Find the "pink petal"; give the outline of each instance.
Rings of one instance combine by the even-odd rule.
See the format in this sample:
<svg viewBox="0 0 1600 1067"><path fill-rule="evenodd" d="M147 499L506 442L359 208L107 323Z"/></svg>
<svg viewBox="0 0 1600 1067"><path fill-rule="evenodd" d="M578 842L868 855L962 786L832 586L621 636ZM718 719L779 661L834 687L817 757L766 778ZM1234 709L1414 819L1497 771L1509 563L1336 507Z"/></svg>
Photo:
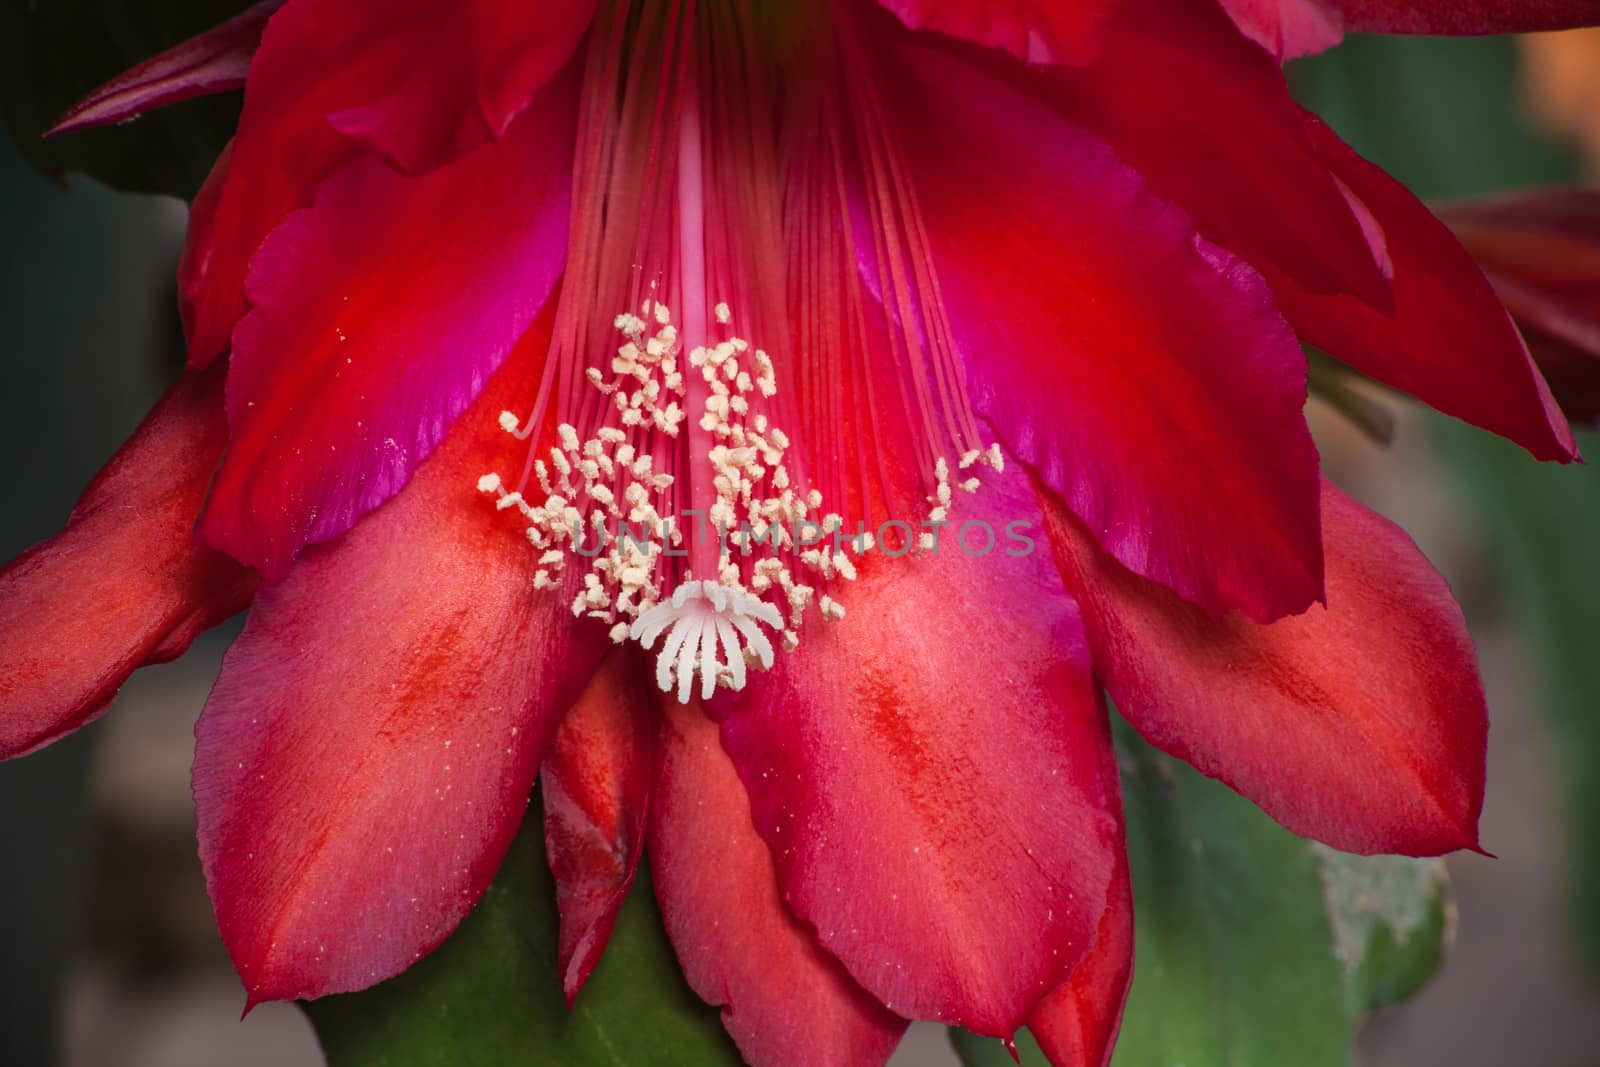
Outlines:
<svg viewBox="0 0 1600 1067"><path fill-rule="evenodd" d="M307 555L282 586L263 589L242 636L235 642L198 726L194 784L203 864L220 929L252 1003L361 989L398 973L445 938L486 888L515 834L557 715L575 700L603 651L573 624L562 593L537 595L530 588L535 561L518 530L475 489L480 474L522 462L521 445L495 425L495 413L533 389L548 340L548 315L438 453L422 466L407 490L337 542Z"/></svg>
<svg viewBox="0 0 1600 1067"><path fill-rule="evenodd" d="M990 0L984 3L973 3L968 0L879 0L883 7L913 29L932 31L1004 51L1029 64L1073 64L1087 62L1095 56L1104 40L1107 24L1123 0Z"/></svg>
<svg viewBox="0 0 1600 1067"><path fill-rule="evenodd" d="M1066 980L1034 1007L1027 1025L1051 1063L1060 1067L1105 1067L1110 1063L1133 973L1134 928L1132 891L1126 853L1121 853L1108 893L1107 903L1092 947Z"/></svg>
<svg viewBox="0 0 1600 1067"><path fill-rule="evenodd" d="M1338 0L1349 32L1473 35L1545 31L1600 24L1600 0L1450 0L1446 3L1417 0Z"/></svg>
<svg viewBox="0 0 1600 1067"><path fill-rule="evenodd" d="M784 898L863 987L899 1015L958 1023L983 1034L1009 1036L1091 947L1119 846L1115 776L1106 757L1109 742L1076 609L1062 589L1047 553L1035 549L1040 515L1025 476L1014 470L960 500L955 522L934 552L898 559L872 556L846 591L847 617L806 631L801 644L720 711L723 741L750 795L756 826L772 852ZM984 556L986 527L995 543Z"/></svg>
<svg viewBox="0 0 1600 1067"><path fill-rule="evenodd" d="M249 293L256 308L238 327L228 394L232 438L200 530L209 543L259 567L269 582L281 579L301 547L336 536L400 489L510 350L548 297L565 262L573 112L565 95L529 115L508 138L420 178L408 179L371 157L353 161L322 185L315 206L292 216L267 240L252 264Z"/></svg>
<svg viewBox="0 0 1600 1067"><path fill-rule="evenodd" d="M222 369L184 378L172 389L84 493L63 531L0 569L0 759L26 754L80 727L104 712L124 681L138 666L176 659L199 633L248 605L256 577L222 555L194 545L192 526L226 437L222 407Z"/></svg>
<svg viewBox="0 0 1600 1067"><path fill-rule="evenodd" d="M644 843L652 770L651 711L647 679L638 676L637 664L619 651L612 653L571 710L563 716L544 761L539 782L543 796L546 849L555 882L561 922L559 952L563 984L569 1007L601 956L635 874Z"/></svg>
<svg viewBox="0 0 1600 1067"><path fill-rule="evenodd" d="M1352 297L1308 293L1288 277L1273 278L1279 304L1303 339L1365 373L1443 411L1513 440L1541 459L1570 460L1578 453L1571 431L1490 283L1450 231L1401 185L1349 148L1309 112L1305 126L1334 173L1370 211L1384 231L1393 265L1395 307L1393 316L1380 314Z"/></svg>
<svg viewBox="0 0 1600 1067"><path fill-rule="evenodd" d="M1339 0L1222 0L1222 5L1244 33L1263 47L1280 62L1321 52L1340 43L1344 34L1344 23Z"/></svg>
<svg viewBox="0 0 1600 1067"><path fill-rule="evenodd" d="M1059 503L1050 511L1051 537L1068 586L1082 603L1097 670L1120 711L1151 743L1226 782L1290 829L1347 851L1425 855L1475 847L1483 792L1487 716L1471 640L1448 588L1403 532L1324 482L1323 513L1328 605L1263 627L1234 615L1218 621L1110 560Z"/></svg>
<svg viewBox="0 0 1600 1067"><path fill-rule="evenodd" d="M1377 309L1391 306L1389 286L1347 201L1306 135L1278 63L1247 39L1215 4L1127 0L1100 57L1089 67L1052 69L1045 84L1050 104L1112 145L1118 156L1143 176L1157 196L1181 206L1197 219L1202 234L1269 274L1286 274L1314 292L1352 293Z"/></svg>
<svg viewBox="0 0 1600 1067"><path fill-rule="evenodd" d="M146 112L196 97L242 87L266 22L284 0L262 0L239 15L148 60L94 90L67 111L45 132L45 136L130 120Z"/></svg>
<svg viewBox="0 0 1600 1067"><path fill-rule="evenodd" d="M244 287L248 262L261 243L287 214L310 203L313 189L339 166L372 147L413 173L431 168L484 143L491 136L477 102L476 69L466 8L427 0L289 0L269 22L251 66L232 162L209 230L190 234L190 244L203 239L208 247L188 252L187 260L208 266L203 276L186 279L193 306L189 335L191 365L200 366L226 349L234 326L246 311ZM524 46L525 37L505 40L508 50ZM524 5L533 19L534 5Z"/></svg>
<svg viewBox="0 0 1600 1067"><path fill-rule="evenodd" d="M719 743L717 728L699 708L670 701L664 704L649 846L653 879L667 929L691 986L707 1002L723 1006L723 1023L753 1067L799 1064L884 1064L907 1025L859 988L836 961L819 947L813 933L790 913L780 897L771 855L751 823L750 805L734 767Z"/></svg>
<svg viewBox="0 0 1600 1067"><path fill-rule="evenodd" d="M1191 218L1158 198L1097 138L961 63L929 52L908 50L895 82L906 146L931 238L945 301L975 406L1006 445L1063 495L1117 559L1216 613L1236 607L1263 621L1302 610L1322 594L1317 514L1317 456L1303 418L1307 377L1302 349L1274 308L1268 285L1248 265L1197 235Z"/></svg>

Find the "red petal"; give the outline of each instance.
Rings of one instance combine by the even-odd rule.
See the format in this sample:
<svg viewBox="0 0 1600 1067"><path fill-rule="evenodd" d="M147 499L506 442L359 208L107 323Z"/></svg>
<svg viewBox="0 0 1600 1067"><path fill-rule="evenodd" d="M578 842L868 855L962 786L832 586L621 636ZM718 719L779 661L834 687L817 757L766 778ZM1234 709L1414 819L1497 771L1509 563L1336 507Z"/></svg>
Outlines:
<svg viewBox="0 0 1600 1067"><path fill-rule="evenodd" d="M571 57L594 17L595 0L572 0L552 5L507 3L502 0L471 0L467 7L470 22L477 98L484 120L495 137L501 137L539 89L552 80Z"/></svg>
<svg viewBox="0 0 1600 1067"><path fill-rule="evenodd" d="M1312 291L1352 293L1378 308L1389 307L1389 287L1346 200L1307 138L1279 65L1241 34L1215 4L1128 0L1099 59L1088 67L1050 72L1051 104L1113 145L1118 155L1145 178L1156 195L1182 206L1198 220L1203 234L1268 273L1287 274Z"/></svg>
<svg viewBox="0 0 1600 1067"><path fill-rule="evenodd" d="M1576 457L1577 447L1565 420L1489 282L1451 232L1401 185L1357 154L1308 112L1306 127L1334 173L1361 199L1385 232L1394 270L1395 314L1382 315L1349 296L1314 296L1284 276L1273 279L1281 308L1303 338L1368 375L1412 395L1436 408L1515 441L1541 459L1569 460Z"/></svg>
<svg viewBox="0 0 1600 1067"><path fill-rule="evenodd" d="M910 28L932 31L1004 51L1029 64L1072 64L1086 62L1095 56L1104 40L1107 24L1122 0L990 0L976 5L967 0L878 0Z"/></svg>
<svg viewBox="0 0 1600 1067"><path fill-rule="evenodd" d="M1228 783L1290 829L1347 851L1434 854L1475 845L1483 792L1487 716L1472 643L1449 589L1402 531L1325 483L1322 501L1328 604L1263 627L1232 615L1220 622L1110 561L1059 504L1052 509L1050 534L1068 584L1082 604L1098 671L1120 711L1151 743Z"/></svg>
<svg viewBox="0 0 1600 1067"><path fill-rule="evenodd" d="M435 16L427 33L414 36L421 47L404 68L393 71L386 91L328 114L332 127L368 146L409 173L422 173L478 146L487 136L502 137L540 89L553 80L570 58L593 16L594 0L580 0L558 5L507 3L503 0L468 0L458 4L436 4L430 13Z"/></svg>
<svg viewBox="0 0 1600 1067"><path fill-rule="evenodd" d="M233 152L234 141L230 139L219 155L190 206L186 236L177 270L177 284L179 309L186 336L193 336L205 295L207 280L217 247L215 238L218 208ZM202 365L205 361L190 360L192 365Z"/></svg>
<svg viewBox="0 0 1600 1067"><path fill-rule="evenodd" d="M1197 235L1189 217L1158 198L1098 139L960 62L925 51L908 59L895 79L900 124L916 132L904 142L931 238L945 301L975 406L1004 444L1041 473L1126 565L1218 613L1234 606L1263 621L1299 611L1322 594L1317 515L1317 456L1304 420L1306 373L1303 351L1274 308L1267 284L1251 267Z"/></svg>
<svg viewBox="0 0 1600 1067"><path fill-rule="evenodd" d="M1106 905L1093 946L1067 979L1033 1009L1027 1024L1051 1063L1060 1067L1106 1067L1111 1059L1133 973L1134 927L1132 890L1125 851L1114 870Z"/></svg>
<svg viewBox="0 0 1600 1067"><path fill-rule="evenodd" d="M958 1023L981 1033L1008 1037L1088 949L1103 908L1118 845L1115 777L1106 760L1107 732L1090 675L1080 620L1046 553L1032 551L1039 513L1025 477L1015 471L962 498L956 521L980 525L947 531L937 551L901 559L873 556L848 590L849 616L806 633L800 645L723 709L722 738L749 792L756 825L772 852L785 899L862 986L899 1015ZM994 543L981 555L985 523Z"/></svg>
<svg viewBox="0 0 1600 1067"><path fill-rule="evenodd" d="M561 921L559 951L564 992L570 1006L602 954L634 876L643 849L652 771L651 712L648 681L637 677L630 660L619 651L613 653L585 689L576 706L562 717L541 771L547 856L554 876Z"/></svg>
<svg viewBox="0 0 1600 1067"><path fill-rule="evenodd" d="M1600 427L1600 352L1580 348L1530 331L1528 338L1530 352L1565 414L1571 419L1591 427Z"/></svg>
<svg viewBox="0 0 1600 1067"><path fill-rule="evenodd" d="M1279 62L1323 51L1339 43L1344 35L1343 19L1338 0L1222 0L1222 5L1242 31L1273 55Z"/></svg>
<svg viewBox="0 0 1600 1067"><path fill-rule="evenodd" d="M1445 205L1437 212L1488 275L1518 324L1600 355L1600 192L1571 188L1549 188Z"/></svg>
<svg viewBox="0 0 1600 1067"><path fill-rule="evenodd" d="M749 802L733 765L719 743L717 728L698 707L666 702L662 727L649 847L654 882L665 923L691 987L707 1002L723 1006L723 1022L753 1067L786 1064L869 1066L886 1062L907 1025L859 988L834 958L821 951L812 932L789 912L779 895L771 855L752 825Z"/></svg>
<svg viewBox="0 0 1600 1067"><path fill-rule="evenodd" d="M1430 3L1417 0L1339 0L1349 32L1471 35L1545 31L1600 24L1600 0L1451 0L1447 3Z"/></svg>
<svg viewBox="0 0 1600 1067"><path fill-rule="evenodd" d="M284 0L263 0L237 16L150 59L92 91L57 120L44 136L51 136L75 130L131 120L148 111L204 95L242 87L266 22Z"/></svg>
<svg viewBox="0 0 1600 1067"><path fill-rule="evenodd" d="M1442 206L1438 213L1481 266L1526 339L1534 359L1567 417L1592 423L1600 419L1600 193L1574 188L1549 188Z"/></svg>
<svg viewBox="0 0 1600 1067"><path fill-rule="evenodd" d="M1448 3L1420 3L1416 0L1221 0L1241 29L1281 61L1319 52L1339 43L1345 32L1464 35L1532 32L1600 24L1600 0L1452 0Z"/></svg>
<svg viewBox="0 0 1600 1067"><path fill-rule="evenodd" d="M494 413L531 392L548 339L547 315L439 452L420 468L408 489L334 544L307 554L284 585L263 590L242 636L235 642L198 726L194 783L203 865L222 934L253 1003L360 989L399 972L446 937L487 886L518 827L557 713L571 706L602 652L573 624L563 596L531 592L535 555L474 485L484 472L522 462L520 445L496 426Z"/></svg>
<svg viewBox="0 0 1600 1067"><path fill-rule="evenodd" d="M227 348L233 327L246 311L244 285L248 262L268 233L290 212L307 204L315 187L339 165L361 153L363 144L382 150L411 170L423 170L483 143L490 136L476 100L476 72L465 10L456 5L423 0L289 0L269 22L251 66L231 167L219 200L207 249L189 254L188 259L209 264L203 277L190 280L195 311L189 335L191 364L201 365ZM347 127L351 135L339 132L330 121ZM506 41L508 49L521 45L520 38Z"/></svg>
<svg viewBox="0 0 1600 1067"><path fill-rule="evenodd" d="M260 568L268 581L279 581L302 546L334 537L400 489L497 367L550 294L565 260L573 111L564 93L528 116L509 137L420 178L406 178L370 156L349 163L320 187L315 207L292 215L269 238L252 263L249 286L255 309L239 324L228 391L231 440L200 530L208 543Z"/></svg>
<svg viewBox="0 0 1600 1067"><path fill-rule="evenodd" d="M26 754L72 731L104 712L120 686L138 666L175 659L200 632L244 608L254 591L255 577L222 555L195 546L191 529L226 436L222 408L222 368L183 379L172 389L84 493L63 532L29 550L0 571L0 759Z"/></svg>

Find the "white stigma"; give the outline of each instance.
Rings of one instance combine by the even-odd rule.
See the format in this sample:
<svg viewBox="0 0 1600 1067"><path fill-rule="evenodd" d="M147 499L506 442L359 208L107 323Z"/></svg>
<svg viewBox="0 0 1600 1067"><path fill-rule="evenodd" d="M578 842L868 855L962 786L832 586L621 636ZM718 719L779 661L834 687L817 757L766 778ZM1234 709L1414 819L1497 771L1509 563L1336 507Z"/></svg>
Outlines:
<svg viewBox="0 0 1600 1067"><path fill-rule="evenodd" d="M685 582L677 587L670 598L649 609L632 623L627 634L649 651L664 632L667 638L656 660L656 681L662 692L675 692L680 703L688 701L696 673L701 678L700 699L710 699L719 684L740 690L746 683L747 661L758 662L762 669L771 669L775 650L756 622L780 631L784 619L773 606L743 590L706 580Z"/></svg>

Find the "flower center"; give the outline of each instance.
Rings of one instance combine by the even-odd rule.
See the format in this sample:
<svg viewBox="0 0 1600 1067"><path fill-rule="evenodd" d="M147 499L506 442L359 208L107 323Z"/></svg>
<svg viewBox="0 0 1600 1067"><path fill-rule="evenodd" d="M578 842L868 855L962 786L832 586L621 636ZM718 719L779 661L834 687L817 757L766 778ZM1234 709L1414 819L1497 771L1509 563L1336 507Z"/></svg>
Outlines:
<svg viewBox="0 0 1600 1067"><path fill-rule="evenodd" d="M776 646L792 650L808 617L841 621L846 609L834 595L875 548L891 557L934 550L956 489L977 490L974 466L1002 467L999 450L978 447L910 186L874 101L869 64L836 26L808 24L800 34L807 58L784 81L784 130L772 101L782 64L763 62L750 4L713 0L703 3L604 4L591 35L581 107L569 256L546 369L530 415L502 412L501 427L532 443L516 484L488 473L478 487L521 515L539 563L533 587L547 591L571 581L573 615L606 624L614 642L636 641L656 655L656 682L681 700L745 686L750 667L771 668ZM901 545L880 544L871 524L876 514L917 514L925 529L894 520ZM779 374L794 375L798 396L779 391ZM782 427L800 428L803 448Z"/></svg>

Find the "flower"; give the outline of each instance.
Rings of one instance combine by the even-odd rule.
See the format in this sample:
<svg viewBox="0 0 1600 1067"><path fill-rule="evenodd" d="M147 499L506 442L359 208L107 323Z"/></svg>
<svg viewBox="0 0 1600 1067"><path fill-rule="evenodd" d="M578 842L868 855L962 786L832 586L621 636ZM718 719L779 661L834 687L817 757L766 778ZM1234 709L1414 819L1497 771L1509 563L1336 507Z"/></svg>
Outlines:
<svg viewBox="0 0 1600 1067"><path fill-rule="evenodd" d="M1600 193L1589 190L1547 188L1443 205L1439 213L1480 264L1521 331L1565 413L1593 427L1600 418Z"/></svg>
<svg viewBox="0 0 1600 1067"><path fill-rule="evenodd" d="M1356 29L1484 31L1581 20L1587 4L1458 4L1435 25L1409 4L1143 0L967 5L938 0L672 4L294 0L265 5L112 83L57 128L121 119L189 93L245 84L239 132L194 204L179 284L192 368L86 494L65 531L0 572L0 755L29 751L94 717L135 667L179 654L199 630L253 601L198 726L194 782L205 871L222 933L252 1002L359 989L397 973L443 940L484 890L540 780L570 997L590 971L643 855L686 974L753 1062L882 1062L911 1017L1007 1036L1027 1023L1056 1062L1105 1062L1131 971L1131 904L1104 693L1149 741L1227 782L1293 830L1350 851L1431 854L1476 846L1487 721L1471 643L1448 589L1402 532L1323 481L1305 421L1305 343L1550 460L1575 458L1572 434L1489 283L1440 221L1289 98L1278 62Z"/></svg>

